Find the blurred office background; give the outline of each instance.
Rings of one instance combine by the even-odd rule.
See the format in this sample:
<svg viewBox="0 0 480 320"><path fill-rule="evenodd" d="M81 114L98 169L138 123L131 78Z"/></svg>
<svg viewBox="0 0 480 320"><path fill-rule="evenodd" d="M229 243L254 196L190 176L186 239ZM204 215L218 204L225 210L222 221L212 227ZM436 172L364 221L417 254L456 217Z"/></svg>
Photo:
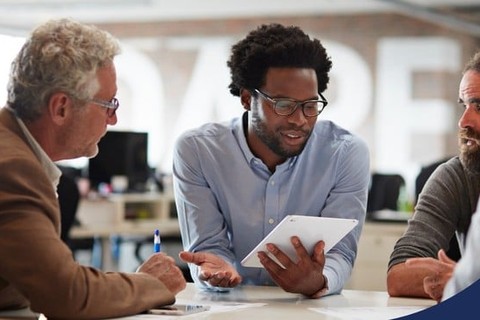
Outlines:
<svg viewBox="0 0 480 320"><path fill-rule="evenodd" d="M414 194L414 180L421 166L457 153L456 130L461 108L457 105L458 85L464 63L480 46L480 0L474 0L261 0L234 1L230 0L135 0L0 0L0 30L2 45L0 56L0 100L5 101L5 88L10 62L22 42L22 38L37 24L51 17L71 17L78 20L99 25L121 39L124 53L117 59L120 102L119 121L113 129L149 132L148 161L151 166L167 173L171 171L171 150L176 137L185 130L208 121L225 120L242 112L239 102L229 94L227 87L229 79L226 63L231 45L261 23L276 22L299 25L309 34L322 40L333 60L331 82L325 94L330 103L319 119L331 119L363 137L370 147L373 171L383 173L399 173L405 178L410 196ZM80 166L87 164L84 158L73 163Z"/></svg>
<svg viewBox="0 0 480 320"><path fill-rule="evenodd" d="M148 132L148 163L153 168L168 175L171 171L172 146L179 133L208 121L227 120L242 113L243 109L237 99L228 93L229 75L226 65L231 45L261 24L273 22L297 25L324 44L333 61L330 85L324 95L330 103L318 119L330 119L361 136L370 146L372 173L400 175L406 182L406 197L413 203L415 195L415 181L421 167L457 153L457 123L463 109L457 104L459 82L464 64L480 47L480 0L218 0L0 0L0 100L5 102L5 90L10 62L22 43L22 38L37 24L49 18L68 17L97 25L109 31L121 40L123 53L117 60L120 108L118 112L118 123L112 130ZM87 164L86 158L67 163L79 168Z"/></svg>

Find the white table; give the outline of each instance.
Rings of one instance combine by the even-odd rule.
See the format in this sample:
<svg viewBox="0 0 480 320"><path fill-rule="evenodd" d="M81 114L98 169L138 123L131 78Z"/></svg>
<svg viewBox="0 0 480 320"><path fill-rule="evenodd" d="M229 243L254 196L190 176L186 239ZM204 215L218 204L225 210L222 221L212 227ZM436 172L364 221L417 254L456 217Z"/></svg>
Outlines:
<svg viewBox="0 0 480 320"><path fill-rule="evenodd" d="M177 303L190 303L210 305L212 310L183 317L189 319L226 319L230 320L241 319L273 319L277 320L288 319L308 320L313 319L319 320L324 319L367 319L371 320L380 319L387 319L407 314L435 305L435 301L426 299L398 298L390 298L386 292L374 291L344 290L338 295L333 295L317 299L308 299L300 295L287 293L278 287L248 286L239 287L229 292L223 293L209 292L197 289L194 284L188 283L186 289L177 295ZM154 319L153 315L138 315L134 316L119 318L123 320L144 319Z"/></svg>
<svg viewBox="0 0 480 320"><path fill-rule="evenodd" d="M405 298L390 298L386 292L376 291L343 290L341 294L328 296L318 299L308 299L296 294L290 294L277 287L247 286L239 287L229 292L224 293L208 292L197 289L193 283L188 283L186 289L177 295L177 303L190 303L210 305L212 309L208 311L181 317L183 319L226 319L230 320L243 319L273 319L277 320L290 319L306 320L313 319L317 320L366 319L372 320L381 319L390 319L407 313L399 314L400 310L411 312L426 308L435 304L434 300ZM36 319L35 315L25 308L24 310L9 312L0 312L0 319L12 319L17 318ZM117 318L123 320L146 319L178 319L178 316L156 316L143 314L133 316ZM331 313L318 312L320 310Z"/></svg>

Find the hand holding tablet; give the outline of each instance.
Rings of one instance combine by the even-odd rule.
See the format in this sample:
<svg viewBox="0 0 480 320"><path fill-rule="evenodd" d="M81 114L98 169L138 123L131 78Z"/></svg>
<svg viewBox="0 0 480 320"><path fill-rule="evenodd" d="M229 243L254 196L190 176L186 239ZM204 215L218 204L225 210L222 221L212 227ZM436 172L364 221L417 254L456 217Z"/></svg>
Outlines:
<svg viewBox="0 0 480 320"><path fill-rule="evenodd" d="M290 241L291 236L298 236L306 249L311 254L316 243L322 239L325 243L325 254L358 224L358 220L354 219L348 219L294 215L288 215L242 260L241 264L246 267L254 267L261 268L263 267L257 256L259 251L264 251L274 260L281 265L281 264L273 255L269 253L266 247L266 243L273 243L278 247L294 261L296 261L296 253Z"/></svg>

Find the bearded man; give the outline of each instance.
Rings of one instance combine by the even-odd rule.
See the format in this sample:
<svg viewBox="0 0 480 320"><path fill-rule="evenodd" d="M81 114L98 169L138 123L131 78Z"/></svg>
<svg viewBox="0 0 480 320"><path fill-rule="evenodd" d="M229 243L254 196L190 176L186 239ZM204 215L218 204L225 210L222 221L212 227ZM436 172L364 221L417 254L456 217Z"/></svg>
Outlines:
<svg viewBox="0 0 480 320"><path fill-rule="evenodd" d="M464 110L458 123L459 129L459 148L460 154L438 167L428 180L419 198L413 218L409 222L406 232L397 242L391 255L388 268L387 283L388 292L392 296L425 297L441 301L445 285L452 275L456 262L448 257L446 253L451 239L456 235L462 253L464 248L466 236L473 214L476 210L480 189L480 51L465 66L459 88L459 102Z"/></svg>
<svg viewBox="0 0 480 320"><path fill-rule="evenodd" d="M241 284L278 286L286 291L314 298L340 293L351 274L365 217L370 169L369 148L361 138L330 121L321 119L321 113L328 104L323 94L327 87L332 61L320 41L307 35L301 28L273 23L259 26L232 46L230 58L227 62L231 74L230 93L238 98L240 114L228 121L210 123L188 130L179 137L174 148L173 164L174 192L184 250L179 257L188 263L194 283L208 290L226 291ZM274 243L267 246L268 254L264 250L258 256L263 268L250 268L242 265L243 258L289 214L323 217L357 219L360 223L332 249L325 253L321 235L310 254L304 246L298 234L290 239L296 255L296 260L290 258Z"/></svg>

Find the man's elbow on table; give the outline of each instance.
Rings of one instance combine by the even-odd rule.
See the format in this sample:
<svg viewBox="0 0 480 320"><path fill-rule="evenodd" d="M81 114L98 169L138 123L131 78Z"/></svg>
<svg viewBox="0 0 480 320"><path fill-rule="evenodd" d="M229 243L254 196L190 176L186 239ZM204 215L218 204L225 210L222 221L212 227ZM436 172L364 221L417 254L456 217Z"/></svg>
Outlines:
<svg viewBox="0 0 480 320"><path fill-rule="evenodd" d="M425 292L423 288L423 279L427 275L423 270L416 268L406 267L405 263L400 263L393 266L388 270L387 275L387 290L389 295L393 297L413 297L430 298Z"/></svg>

